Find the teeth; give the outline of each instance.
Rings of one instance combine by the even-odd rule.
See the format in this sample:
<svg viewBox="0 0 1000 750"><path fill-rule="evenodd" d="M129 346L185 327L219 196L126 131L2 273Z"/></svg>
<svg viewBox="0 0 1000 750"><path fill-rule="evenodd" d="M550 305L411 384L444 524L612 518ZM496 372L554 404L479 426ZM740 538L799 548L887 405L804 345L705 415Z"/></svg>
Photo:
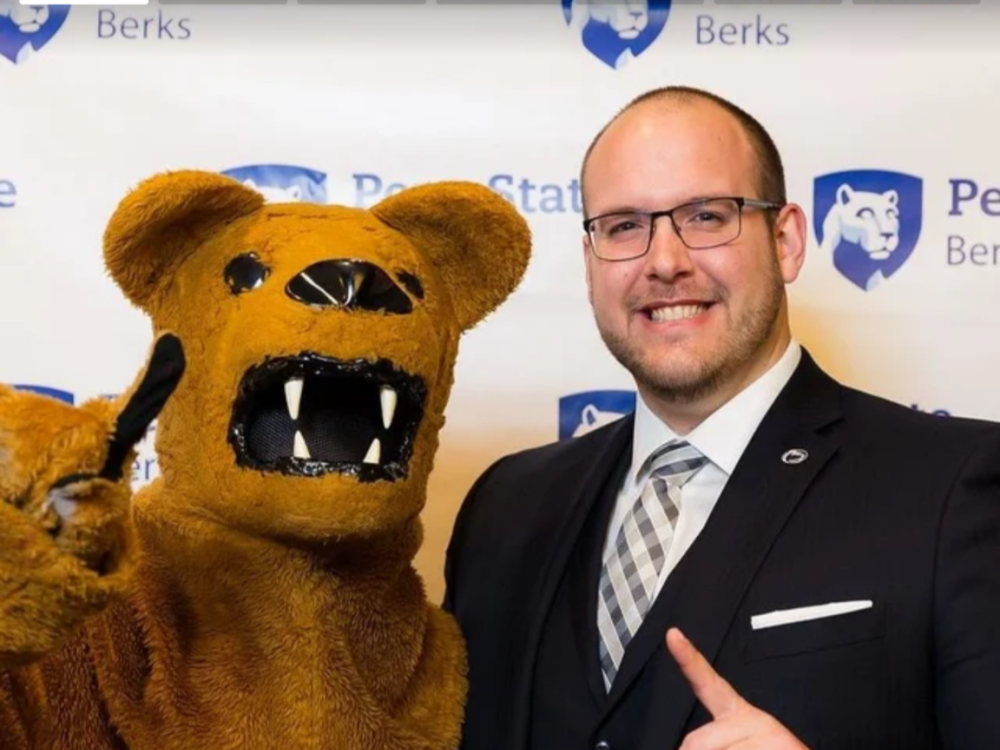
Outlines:
<svg viewBox="0 0 1000 750"><path fill-rule="evenodd" d="M378 464L380 461L381 448L379 439L375 437L366 455L363 460L364 463L373 464Z"/></svg>
<svg viewBox="0 0 1000 750"><path fill-rule="evenodd" d="M656 308L652 310L651 316L654 321L671 321L695 317L706 309L708 305L699 304L697 305L689 305L671 306Z"/></svg>
<svg viewBox="0 0 1000 750"><path fill-rule="evenodd" d="M304 459L312 459L304 438L300 431L296 431L294 438L294 443L293 454L295 458Z"/></svg>
<svg viewBox="0 0 1000 750"><path fill-rule="evenodd" d="M295 421L298 417L300 406L303 387L303 380L300 378L292 378L285 383L285 388L286 402L290 417Z"/></svg>
<svg viewBox="0 0 1000 750"><path fill-rule="evenodd" d="M393 420L398 398L396 391L391 386L382 386L380 392L381 406L384 429L388 429L391 425Z"/></svg>

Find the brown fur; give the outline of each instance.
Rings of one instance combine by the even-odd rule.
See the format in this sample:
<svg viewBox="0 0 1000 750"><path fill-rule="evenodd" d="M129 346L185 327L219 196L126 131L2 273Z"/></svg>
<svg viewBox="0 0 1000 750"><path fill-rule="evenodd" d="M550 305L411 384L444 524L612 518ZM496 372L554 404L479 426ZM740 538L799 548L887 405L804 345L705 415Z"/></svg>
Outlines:
<svg viewBox="0 0 1000 750"><path fill-rule="evenodd" d="M517 286L529 260L530 239L526 223L509 204L483 186L447 182L405 190L368 211L335 206L271 205L235 181L211 173L179 172L153 177L125 198L104 236L108 269L125 294L151 316L156 333L173 332L183 343L187 369L156 425L161 476L130 500L126 481L86 480L65 488L76 510L69 520L53 520L49 488L60 476L99 469L120 403L95 402L78 409L34 395L0 389L0 597L0 746L14 750L254 750L268 748L351 750L444 750L458 747L466 688L464 643L454 621L428 602L412 561L422 542L420 515L449 395L460 335L496 308ZM422 378L428 391L405 477L366 483L338 472L312 477L255 471L239 466L228 439L233 400L246 369L269 357L294 355L310 350L345 360L383 358ZM283 289L290 278L315 261L341 257L371 261L395 277L404 271L419 277L425 293L408 314L318 309L291 301ZM260 288L233 296L223 279L227 262L252 249L270 269Z"/></svg>

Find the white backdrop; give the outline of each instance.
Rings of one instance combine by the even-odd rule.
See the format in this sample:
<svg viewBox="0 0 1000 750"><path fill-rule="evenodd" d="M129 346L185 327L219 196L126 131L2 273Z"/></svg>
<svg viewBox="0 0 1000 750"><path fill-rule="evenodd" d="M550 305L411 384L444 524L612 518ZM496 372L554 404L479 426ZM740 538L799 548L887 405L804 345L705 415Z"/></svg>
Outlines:
<svg viewBox="0 0 1000 750"><path fill-rule="evenodd" d="M591 27L581 32L586 3L576 3L569 24L559 3L418 5L56 7L27 8L0 2L0 381L59 389L79 400L128 385L147 354L150 327L104 274L99 238L117 202L140 179L167 168L203 168L251 179L269 196L370 206L394 186L440 179L473 179L506 192L530 220L536 243L534 259L522 288L501 311L465 338L428 510L428 540L419 560L433 596L439 593L441 559L456 507L478 472L503 452L559 438L560 400L567 396L563 434L628 409L632 382L602 347L586 303L575 180L583 152L595 132L628 100L646 89L674 82L704 87L730 98L762 120L779 144L786 164L789 196L817 218L804 274L791 288L795 334L831 373L858 387L929 412L1000 419L1000 339L993 334L1000 319L1000 150L997 146L1000 52L994 36L1000 12L986 5L855 5L699 4L627 3L591 8ZM898 245L887 260L873 260L858 246L835 247L821 230L841 184L856 192L842 211L844 238L861 241L857 206L868 206L883 223L898 211ZM609 66L628 45L603 17L628 37L626 17L643 28L625 65ZM135 477L138 485L156 475L155 454L147 444ZM603 47L589 42L595 29L606 34ZM882 282L865 290L866 279L880 271Z"/></svg>

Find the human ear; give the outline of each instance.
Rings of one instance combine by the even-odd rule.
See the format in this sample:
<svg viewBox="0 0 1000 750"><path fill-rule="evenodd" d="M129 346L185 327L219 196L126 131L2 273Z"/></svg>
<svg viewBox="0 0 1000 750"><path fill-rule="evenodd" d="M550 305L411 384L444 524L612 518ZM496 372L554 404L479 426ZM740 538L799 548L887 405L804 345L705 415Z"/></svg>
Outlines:
<svg viewBox="0 0 1000 750"><path fill-rule="evenodd" d="M807 242L807 224L804 212L801 207L793 203L789 203L781 210L775 222L775 243L777 251L777 259L783 281L789 283L795 281L799 274L805 259L805 250Z"/></svg>

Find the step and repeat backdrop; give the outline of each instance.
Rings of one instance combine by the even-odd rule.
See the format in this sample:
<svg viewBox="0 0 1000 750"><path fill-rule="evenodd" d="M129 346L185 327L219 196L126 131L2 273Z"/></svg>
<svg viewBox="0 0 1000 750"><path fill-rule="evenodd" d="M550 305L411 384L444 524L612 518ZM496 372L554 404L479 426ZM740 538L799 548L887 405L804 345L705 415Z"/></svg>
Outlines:
<svg viewBox="0 0 1000 750"><path fill-rule="evenodd" d="M592 136L629 99L650 88L676 83L706 88L733 100L763 121L783 151L790 195L810 216L810 244L804 273L790 289L795 335L830 373L849 384L944 418L961 415L1000 420L1000 140L1000 50L994 38L1000 11L983 4L904 2L890 4L537 0L533 2L190 4L28 6L0 0L0 380L76 402L127 387L143 363L151 340L147 318L129 306L103 270L100 241L105 224L123 194L141 179L166 169L195 168L224 172L256 187L270 199L369 206L404 186L440 179L471 179L491 186L529 219L535 238L535 256L521 289L497 314L465 336L425 517L428 537L417 561L433 598L441 597L444 551L458 505L480 471L505 452L584 433L633 409L633 383L602 346L587 304L581 250L579 163ZM154 424L133 470L137 488L158 476ZM887 258L876 247L885 230L895 235Z"/></svg>

